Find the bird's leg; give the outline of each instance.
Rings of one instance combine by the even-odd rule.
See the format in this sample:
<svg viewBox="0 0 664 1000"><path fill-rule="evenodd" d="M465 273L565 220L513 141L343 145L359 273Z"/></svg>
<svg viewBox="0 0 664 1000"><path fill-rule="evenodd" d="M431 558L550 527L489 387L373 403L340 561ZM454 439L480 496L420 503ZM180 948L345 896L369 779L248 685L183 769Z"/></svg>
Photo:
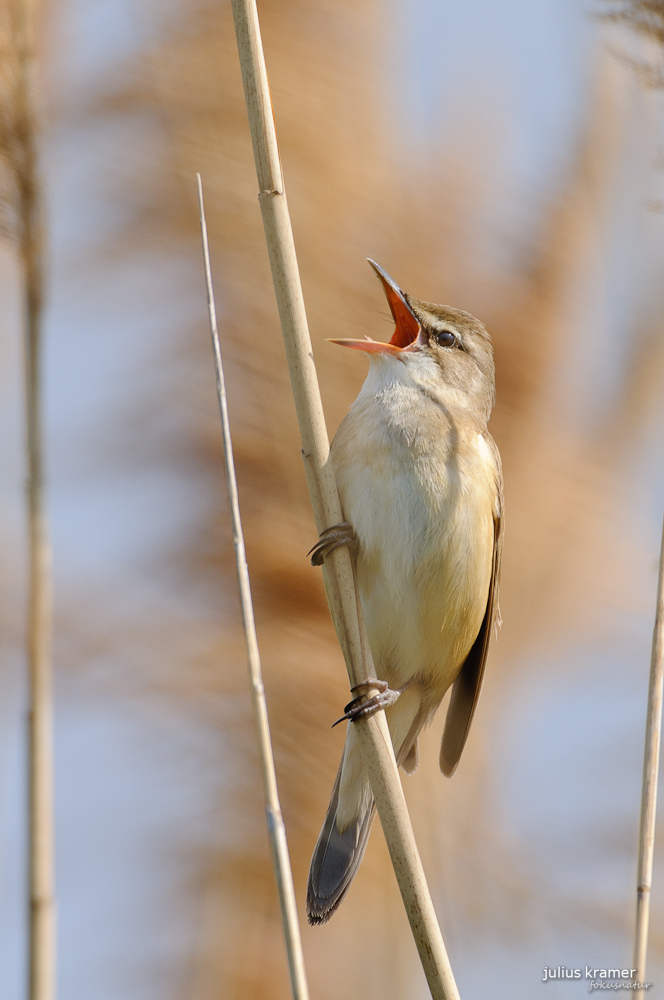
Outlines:
<svg viewBox="0 0 664 1000"><path fill-rule="evenodd" d="M326 529L321 533L318 543L306 554L311 556L311 565L316 566L321 566L329 554L339 547L345 545L353 549L357 547L358 539L350 523L344 521Z"/></svg>
<svg viewBox="0 0 664 1000"><path fill-rule="evenodd" d="M359 719L365 718L391 706L396 702L405 688L394 690L390 689L386 681L374 679L369 679L351 688L351 693L356 696L345 706L343 715L333 724L332 728L344 720L355 722ZM365 701L366 696L371 689L378 690L377 694Z"/></svg>

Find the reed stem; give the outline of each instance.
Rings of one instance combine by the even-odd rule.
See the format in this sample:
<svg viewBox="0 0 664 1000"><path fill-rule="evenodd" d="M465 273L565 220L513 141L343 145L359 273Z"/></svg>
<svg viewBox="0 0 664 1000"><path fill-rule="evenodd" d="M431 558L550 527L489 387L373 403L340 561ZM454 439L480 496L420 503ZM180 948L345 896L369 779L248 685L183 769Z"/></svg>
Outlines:
<svg viewBox="0 0 664 1000"><path fill-rule="evenodd" d="M292 991L294 1000L308 1000L309 996L286 833L280 807L265 695L241 518L225 385L211 273L208 238L201 177L197 174L198 196L210 326L215 362L217 391L221 417L227 487L232 525L238 583L247 654L251 696L265 796L267 827L279 897Z"/></svg>
<svg viewBox="0 0 664 1000"><path fill-rule="evenodd" d="M36 6L33 0L14 0L15 52L16 56L15 119L12 162L17 198L17 237L22 270L25 383L27 506L29 561L27 641L29 701L28 721L29 843L29 956L28 995L31 1000L55 1000L55 933L52 702L51 627L51 552L45 500L42 415L42 342L44 273L43 208L38 164L35 83L35 24Z"/></svg>
<svg viewBox="0 0 664 1000"><path fill-rule="evenodd" d="M318 533L343 520L330 453L329 444L311 346L279 156L255 0L231 0L259 187L259 198L282 331L303 446L304 464ZM354 723L394 869L431 994L437 1000L458 1000L458 992L417 849L402 789L384 711ZM346 663L351 687L375 675L371 654L358 601L351 558L346 547L336 549L324 564L324 577L329 606Z"/></svg>
<svg viewBox="0 0 664 1000"><path fill-rule="evenodd" d="M661 739L664 678L664 532L663 528L660 556L656 613L653 638L648 698L639 839L639 847L637 873L637 898L633 966L636 970L635 982L645 982L646 971L656 818L659 765ZM645 991L636 990L634 995L643 996Z"/></svg>

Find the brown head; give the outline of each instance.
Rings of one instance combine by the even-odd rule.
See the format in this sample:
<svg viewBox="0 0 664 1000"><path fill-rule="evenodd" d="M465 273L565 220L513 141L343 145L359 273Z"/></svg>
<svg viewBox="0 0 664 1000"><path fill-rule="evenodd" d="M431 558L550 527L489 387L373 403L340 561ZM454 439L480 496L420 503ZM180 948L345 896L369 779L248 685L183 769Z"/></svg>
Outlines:
<svg viewBox="0 0 664 1000"><path fill-rule="evenodd" d="M369 258L370 264L381 282L396 325L395 332L388 344L371 340L331 339L332 343L364 351L373 359L394 359L406 365L415 379L428 382L432 379L462 394L467 404L488 419L494 401L495 383L493 355L490 338L482 323L465 311L421 301L405 293L381 267Z"/></svg>

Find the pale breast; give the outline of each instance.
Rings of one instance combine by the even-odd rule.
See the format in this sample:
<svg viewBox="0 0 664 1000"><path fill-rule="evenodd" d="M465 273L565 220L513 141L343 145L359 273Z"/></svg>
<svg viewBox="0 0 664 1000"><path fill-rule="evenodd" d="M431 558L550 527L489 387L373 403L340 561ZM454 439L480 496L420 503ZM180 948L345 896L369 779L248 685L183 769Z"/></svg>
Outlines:
<svg viewBox="0 0 664 1000"><path fill-rule="evenodd" d="M476 430L467 430L419 392L398 385L386 395L359 397L340 428L333 444L333 457L345 517L351 522L360 541L357 563L358 583L374 658L380 676L397 687L416 675L440 697L455 677L480 628L486 606L492 561L496 474L492 453Z"/></svg>

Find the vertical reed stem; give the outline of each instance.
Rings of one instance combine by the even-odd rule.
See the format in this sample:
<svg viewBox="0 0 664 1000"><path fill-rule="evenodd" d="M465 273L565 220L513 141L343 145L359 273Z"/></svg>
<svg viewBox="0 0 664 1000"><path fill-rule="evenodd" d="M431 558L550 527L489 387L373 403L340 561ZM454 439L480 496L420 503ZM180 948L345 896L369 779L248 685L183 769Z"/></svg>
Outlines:
<svg viewBox="0 0 664 1000"><path fill-rule="evenodd" d="M28 720L29 934L28 997L32 1000L54 1000L56 991L55 974L55 936L53 802L51 637L51 555L45 503L42 421L42 330L44 277L42 200L38 166L35 85L35 4L30 0L15 0L13 7L15 38L16 74L12 160L17 200L17 237L22 270L25 380L27 511L29 557L27 643L29 702Z"/></svg>
<svg viewBox="0 0 664 1000"><path fill-rule="evenodd" d="M656 613L653 637L646 726L637 877L637 899L633 965L636 970L634 981L644 983L646 970L656 817L659 764L661 739L664 677L664 528L660 556ZM634 995L643 996L643 990L637 990Z"/></svg>
<svg viewBox="0 0 664 1000"><path fill-rule="evenodd" d="M280 319L303 446L303 455L314 514L319 532L343 520L341 512L306 317L279 156L255 0L232 0L236 34L259 186L259 198ZM458 992L415 843L384 712L354 723L396 876L430 990L435 1000L458 1000ZM348 670L351 687L375 675L356 590L352 562L347 547L336 549L325 562L324 575L328 601Z"/></svg>
<svg viewBox="0 0 664 1000"><path fill-rule="evenodd" d="M280 807L267 710L244 541L235 471L226 393L211 274L208 239L201 176L197 173L198 195L210 326L215 361L217 390L221 417L227 487L233 532L237 574L248 661L251 696L265 796L267 825L278 892L293 996L294 1000L309 1000L309 997L286 833Z"/></svg>

